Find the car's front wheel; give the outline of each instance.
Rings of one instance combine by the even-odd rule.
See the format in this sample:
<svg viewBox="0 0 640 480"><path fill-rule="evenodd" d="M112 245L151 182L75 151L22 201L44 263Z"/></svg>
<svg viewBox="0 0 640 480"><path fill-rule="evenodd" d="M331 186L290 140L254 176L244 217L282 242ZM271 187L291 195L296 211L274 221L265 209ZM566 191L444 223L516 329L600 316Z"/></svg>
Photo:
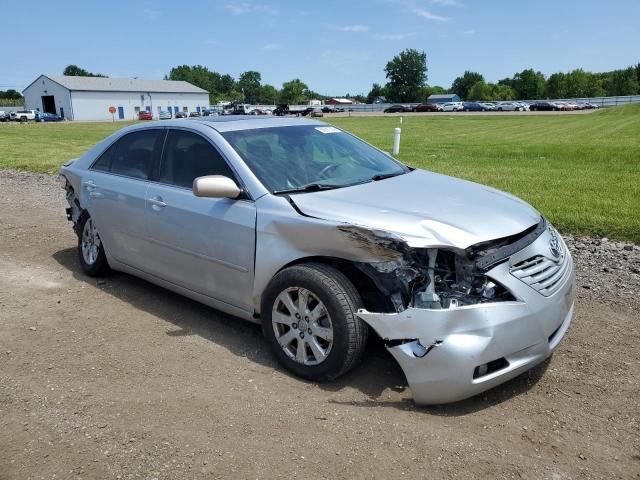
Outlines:
<svg viewBox="0 0 640 480"><path fill-rule="evenodd" d="M362 301L356 289L346 276L334 268L322 264L310 263L290 267L278 273L264 292L261 312L263 332L270 347L282 365L295 374L316 381L326 381L336 378L350 370L361 357L366 345L368 327L355 314L362 305Z"/></svg>
<svg viewBox="0 0 640 480"><path fill-rule="evenodd" d="M78 250L81 266L84 272L90 276L101 276L108 272L109 268L103 245L96 227L90 215L85 211L79 219L77 228L78 236Z"/></svg>

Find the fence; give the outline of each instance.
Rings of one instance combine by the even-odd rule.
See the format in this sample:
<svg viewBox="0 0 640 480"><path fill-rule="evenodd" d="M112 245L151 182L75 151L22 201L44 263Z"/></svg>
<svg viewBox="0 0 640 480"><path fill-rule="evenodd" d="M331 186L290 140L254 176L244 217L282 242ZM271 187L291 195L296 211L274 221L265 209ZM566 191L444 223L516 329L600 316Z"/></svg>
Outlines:
<svg viewBox="0 0 640 480"><path fill-rule="evenodd" d="M606 107L630 104L635 103L640 103L640 95L634 95L630 96L594 97L569 98L557 99L527 100L523 100L524 102L531 103L538 101L579 102L587 102L592 103L601 107ZM346 112L382 112L387 108L395 104L389 103L381 103L377 104L355 104L337 105L334 107L343 109ZM301 110L310 106L308 105L289 105L292 110ZM255 108L266 108L273 109L275 105L259 105ZM415 106L420 103L402 103L402 105Z"/></svg>
<svg viewBox="0 0 640 480"><path fill-rule="evenodd" d="M15 105L6 105L5 106L3 102L0 102L0 111L10 112L22 110L24 109L24 105L13 106Z"/></svg>

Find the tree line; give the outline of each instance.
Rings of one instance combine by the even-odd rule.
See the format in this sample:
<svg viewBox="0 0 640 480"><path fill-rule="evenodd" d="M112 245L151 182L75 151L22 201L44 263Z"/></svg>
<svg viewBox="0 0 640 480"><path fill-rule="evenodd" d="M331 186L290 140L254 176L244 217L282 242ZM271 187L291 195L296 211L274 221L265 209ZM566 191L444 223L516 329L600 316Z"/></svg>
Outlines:
<svg viewBox="0 0 640 480"><path fill-rule="evenodd" d="M543 99L633 95L640 94L640 63L630 67L601 73L588 72L582 69L575 69L567 73L561 72L554 73L547 77L540 72L532 69L527 69L494 83L487 82L479 72L465 71L463 75L455 79L450 89L450 93L455 93L465 100L530 100Z"/></svg>
<svg viewBox="0 0 640 480"><path fill-rule="evenodd" d="M385 97L387 102L424 102L430 94L454 93L464 100L532 100L550 98L567 98L634 95L640 93L640 63L630 67L601 73L595 73L577 69L566 73L556 72L547 77L542 73L529 68L494 83L487 82L482 74L468 70L454 80L450 88L428 85L427 53L413 49L405 49L389 61L384 68L387 81L383 86L375 82L367 95L343 95L358 102L371 103L377 97ZM241 73L237 79L227 73L219 73L201 65L181 65L172 68L163 79L186 81L209 92L210 103L214 104L220 101L237 101L255 104L303 104L312 99L324 100L330 97L311 90L301 79L295 78L282 84L281 89L269 84L262 84L262 77L259 72L252 70ZM75 65L69 65L64 70L63 75L106 77L105 75L92 73ZM12 94L22 97L15 89L0 93L0 98L10 99Z"/></svg>

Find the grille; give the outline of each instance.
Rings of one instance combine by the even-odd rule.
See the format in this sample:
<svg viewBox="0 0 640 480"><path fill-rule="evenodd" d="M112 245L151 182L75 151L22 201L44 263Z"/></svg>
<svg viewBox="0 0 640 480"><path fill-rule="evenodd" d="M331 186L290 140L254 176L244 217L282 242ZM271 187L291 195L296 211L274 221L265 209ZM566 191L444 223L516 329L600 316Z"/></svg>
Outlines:
<svg viewBox="0 0 640 480"><path fill-rule="evenodd" d="M545 296L550 296L558 290L569 271L571 262L569 255L563 255L559 261L555 262L543 256L538 255L518 263L510 269L511 274L533 288L541 294Z"/></svg>

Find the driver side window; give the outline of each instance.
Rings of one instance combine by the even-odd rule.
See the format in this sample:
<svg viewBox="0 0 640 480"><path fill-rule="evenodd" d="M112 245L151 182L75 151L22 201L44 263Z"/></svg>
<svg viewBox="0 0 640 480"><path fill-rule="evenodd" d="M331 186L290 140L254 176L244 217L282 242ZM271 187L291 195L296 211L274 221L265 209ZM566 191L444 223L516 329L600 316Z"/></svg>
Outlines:
<svg viewBox="0 0 640 480"><path fill-rule="evenodd" d="M191 189L195 178L208 175L222 175L235 180L235 176L223 157L219 153L206 139L196 133L182 130L170 130L166 142L160 168L159 182Z"/></svg>

